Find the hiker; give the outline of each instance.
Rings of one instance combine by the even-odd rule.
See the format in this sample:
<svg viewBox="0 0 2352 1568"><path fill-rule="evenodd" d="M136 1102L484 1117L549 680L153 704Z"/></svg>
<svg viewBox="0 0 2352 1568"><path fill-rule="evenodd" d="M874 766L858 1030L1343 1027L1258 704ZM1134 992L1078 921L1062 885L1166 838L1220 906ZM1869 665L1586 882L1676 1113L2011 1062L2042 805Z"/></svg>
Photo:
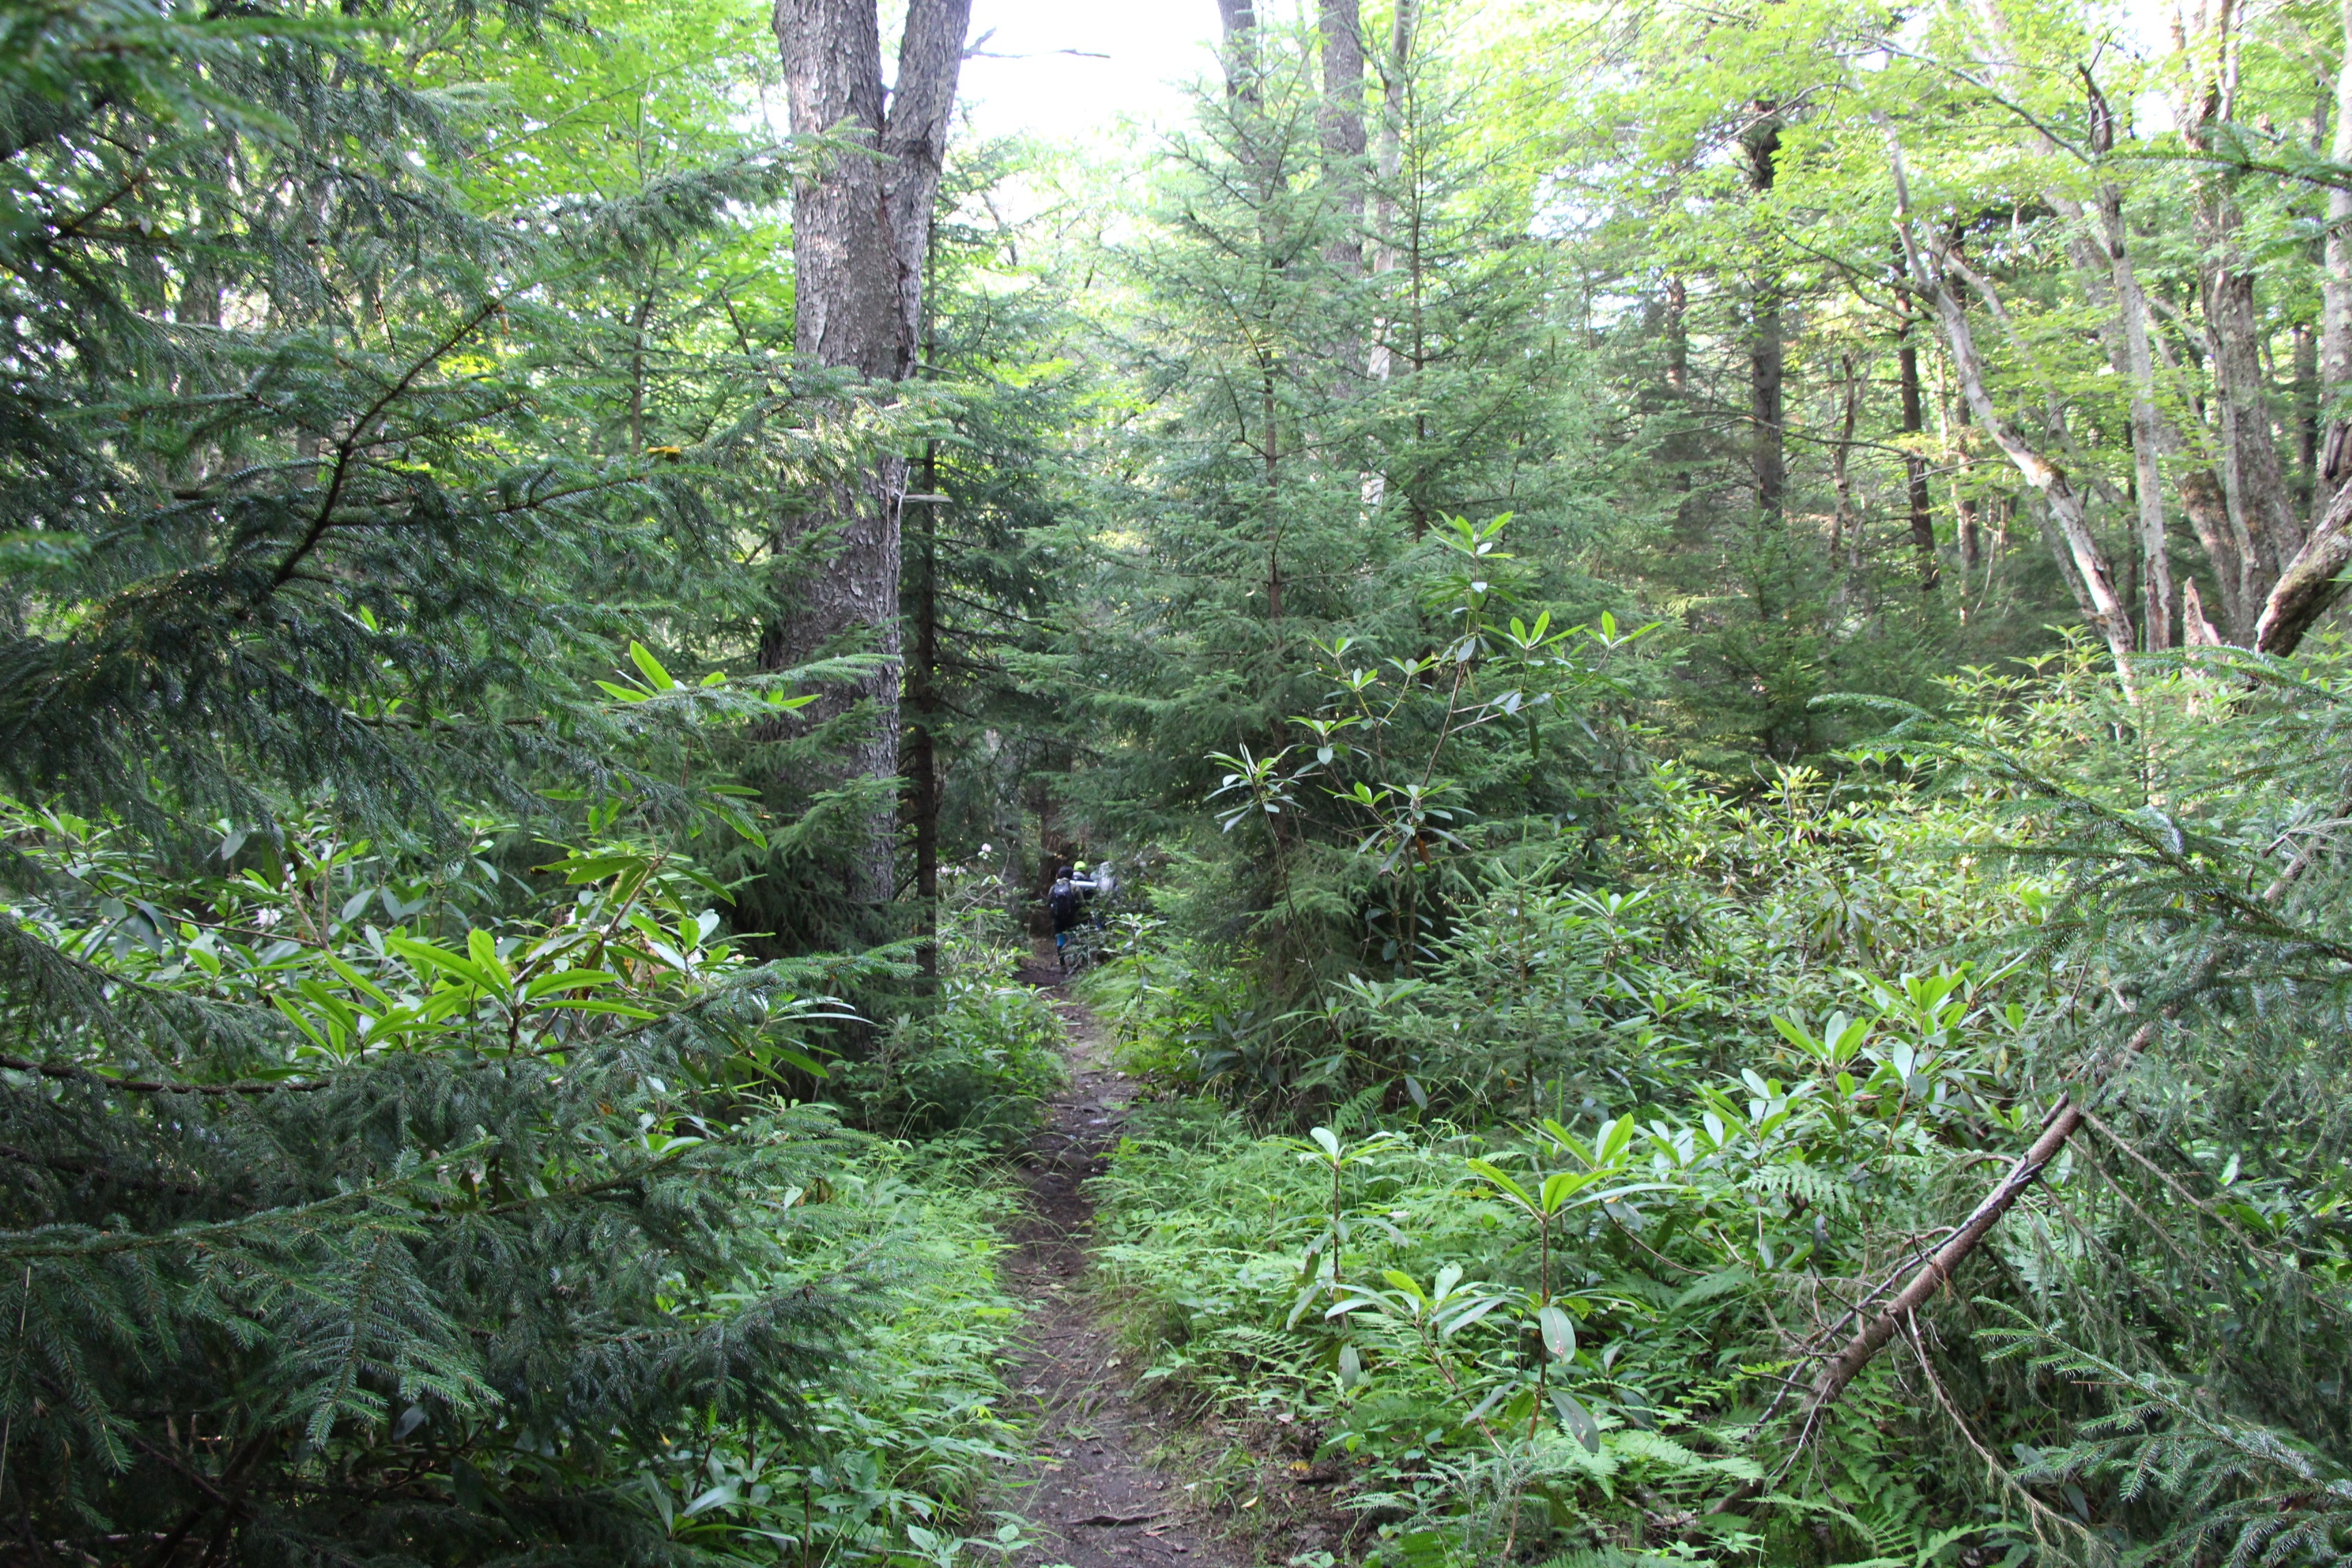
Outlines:
<svg viewBox="0 0 2352 1568"><path fill-rule="evenodd" d="M1077 882L1076 867L1066 864L1061 867L1047 896L1046 906L1052 922L1058 965L1066 970L1068 962L1067 946L1071 933L1080 922L1085 897Z"/></svg>

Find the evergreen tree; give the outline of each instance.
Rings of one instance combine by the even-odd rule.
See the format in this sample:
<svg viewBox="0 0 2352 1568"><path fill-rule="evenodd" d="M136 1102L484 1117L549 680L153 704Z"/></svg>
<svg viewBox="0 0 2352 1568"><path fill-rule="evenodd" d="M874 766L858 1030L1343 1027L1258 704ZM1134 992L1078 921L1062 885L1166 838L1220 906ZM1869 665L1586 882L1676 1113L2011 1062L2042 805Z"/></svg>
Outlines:
<svg viewBox="0 0 2352 1568"><path fill-rule="evenodd" d="M13 1556L142 1563L657 1559L676 1547L649 1500L677 1443L715 1425L788 1429L837 1315L832 1285L797 1271L791 1205L832 1163L825 1121L741 1092L766 1076L810 1070L793 980L713 942L715 886L685 852L759 829L694 772L708 726L784 711L794 674L683 685L638 637L702 653L767 585L738 565L768 475L820 471L831 458L772 427L780 399L715 236L783 194L782 150L711 128L723 74L675 71L658 28L459 7L385 13L304 5L220 14L100 0L10 13L0 65L7 353L0 449L8 638L0 655L0 780L8 791L9 919L0 922L0 1143L5 1146L0 1495ZM593 165L616 80L646 81L632 161ZM441 89L478 71L505 79L506 107Z"/></svg>

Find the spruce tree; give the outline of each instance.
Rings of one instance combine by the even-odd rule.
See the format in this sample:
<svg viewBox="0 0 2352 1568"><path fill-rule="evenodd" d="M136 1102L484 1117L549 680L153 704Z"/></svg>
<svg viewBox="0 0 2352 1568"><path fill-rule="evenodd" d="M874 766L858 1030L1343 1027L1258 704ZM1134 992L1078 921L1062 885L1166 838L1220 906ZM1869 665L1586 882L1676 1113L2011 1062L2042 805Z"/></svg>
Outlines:
<svg viewBox="0 0 2352 1568"><path fill-rule="evenodd" d="M795 1263L796 1204L835 1163L826 1121L743 1090L814 1065L793 1047L814 1003L716 937L715 884L695 863L755 828L707 759L706 731L784 712L797 672L730 678L728 616L753 616L768 585L740 564L772 476L824 472L834 458L774 420L788 391L711 248L731 206L772 208L785 188L782 150L748 138L672 136L633 166L563 180L565 111L607 98L577 75L598 40L526 6L372 8L292 4L211 14L133 0L16 10L0 26L0 280L8 337L0 411L5 621L0 697L9 918L0 921L0 1505L12 1558L143 1563L660 1560L681 1550L653 1503L692 1436L722 1426L787 1430L838 1315L835 1287ZM446 88L436 72L523 88L520 112Z"/></svg>

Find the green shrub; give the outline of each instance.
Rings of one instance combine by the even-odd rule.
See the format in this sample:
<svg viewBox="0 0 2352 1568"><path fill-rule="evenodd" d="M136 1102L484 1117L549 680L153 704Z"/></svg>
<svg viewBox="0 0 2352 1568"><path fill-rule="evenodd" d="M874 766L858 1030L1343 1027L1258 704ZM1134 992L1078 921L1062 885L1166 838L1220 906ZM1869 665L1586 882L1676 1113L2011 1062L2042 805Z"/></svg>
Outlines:
<svg viewBox="0 0 2352 1568"><path fill-rule="evenodd" d="M998 1150L1017 1146L1040 1121L1045 1101L1063 1083L1064 1030L1049 1002L1029 985L950 976L942 983L943 999L937 1010L921 1016L902 1014L882 1033L869 1055L834 1068L834 1094L861 1126L894 1138L928 1138L963 1133Z"/></svg>

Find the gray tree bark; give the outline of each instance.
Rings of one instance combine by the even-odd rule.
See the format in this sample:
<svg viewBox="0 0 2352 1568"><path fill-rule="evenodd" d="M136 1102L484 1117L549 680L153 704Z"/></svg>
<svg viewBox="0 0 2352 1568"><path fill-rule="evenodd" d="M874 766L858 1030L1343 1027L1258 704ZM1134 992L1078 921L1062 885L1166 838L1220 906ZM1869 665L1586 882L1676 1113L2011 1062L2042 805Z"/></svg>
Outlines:
<svg viewBox="0 0 2352 1568"><path fill-rule="evenodd" d="M910 0L893 89L885 94L877 0L776 0L772 22L781 49L793 133L835 136L846 144L794 186L795 349L813 363L883 384L905 380L914 370L924 261L969 18L970 0ZM906 488L903 460L886 456L862 473L832 485L784 529L778 547L814 567L795 600L766 631L759 654L763 668L786 668L828 653L862 647L888 660L868 677L834 686L800 714L804 724L835 719L866 701L874 715L845 761L843 780L896 781L898 772L900 502ZM852 896L880 903L894 894L896 810L887 795L875 801L850 871Z"/></svg>
<svg viewBox="0 0 2352 1568"><path fill-rule="evenodd" d="M2222 488L2237 552L2237 594L2242 606L2263 603L2284 565L2304 544L2305 521L2294 514L2276 447L2262 354L2263 332L2254 300L2254 279L2239 239L2243 217L2223 179L2210 172L2198 178L2194 227L2200 243L2199 277L2221 427ZM2183 139L2195 151L2210 149L2216 131L2233 118L2237 89L2237 45L2231 35L2241 20L2237 0L2198 0L2179 21L2175 36L2193 67L2177 111Z"/></svg>
<svg viewBox="0 0 2352 1568"><path fill-rule="evenodd" d="M1360 278L1363 272L1364 164L1368 145L1363 107L1365 59L1358 0L1321 0L1318 24L1321 42L1323 100L1318 116L1325 181L1334 195L1342 231L1325 247L1326 261L1346 278Z"/></svg>

